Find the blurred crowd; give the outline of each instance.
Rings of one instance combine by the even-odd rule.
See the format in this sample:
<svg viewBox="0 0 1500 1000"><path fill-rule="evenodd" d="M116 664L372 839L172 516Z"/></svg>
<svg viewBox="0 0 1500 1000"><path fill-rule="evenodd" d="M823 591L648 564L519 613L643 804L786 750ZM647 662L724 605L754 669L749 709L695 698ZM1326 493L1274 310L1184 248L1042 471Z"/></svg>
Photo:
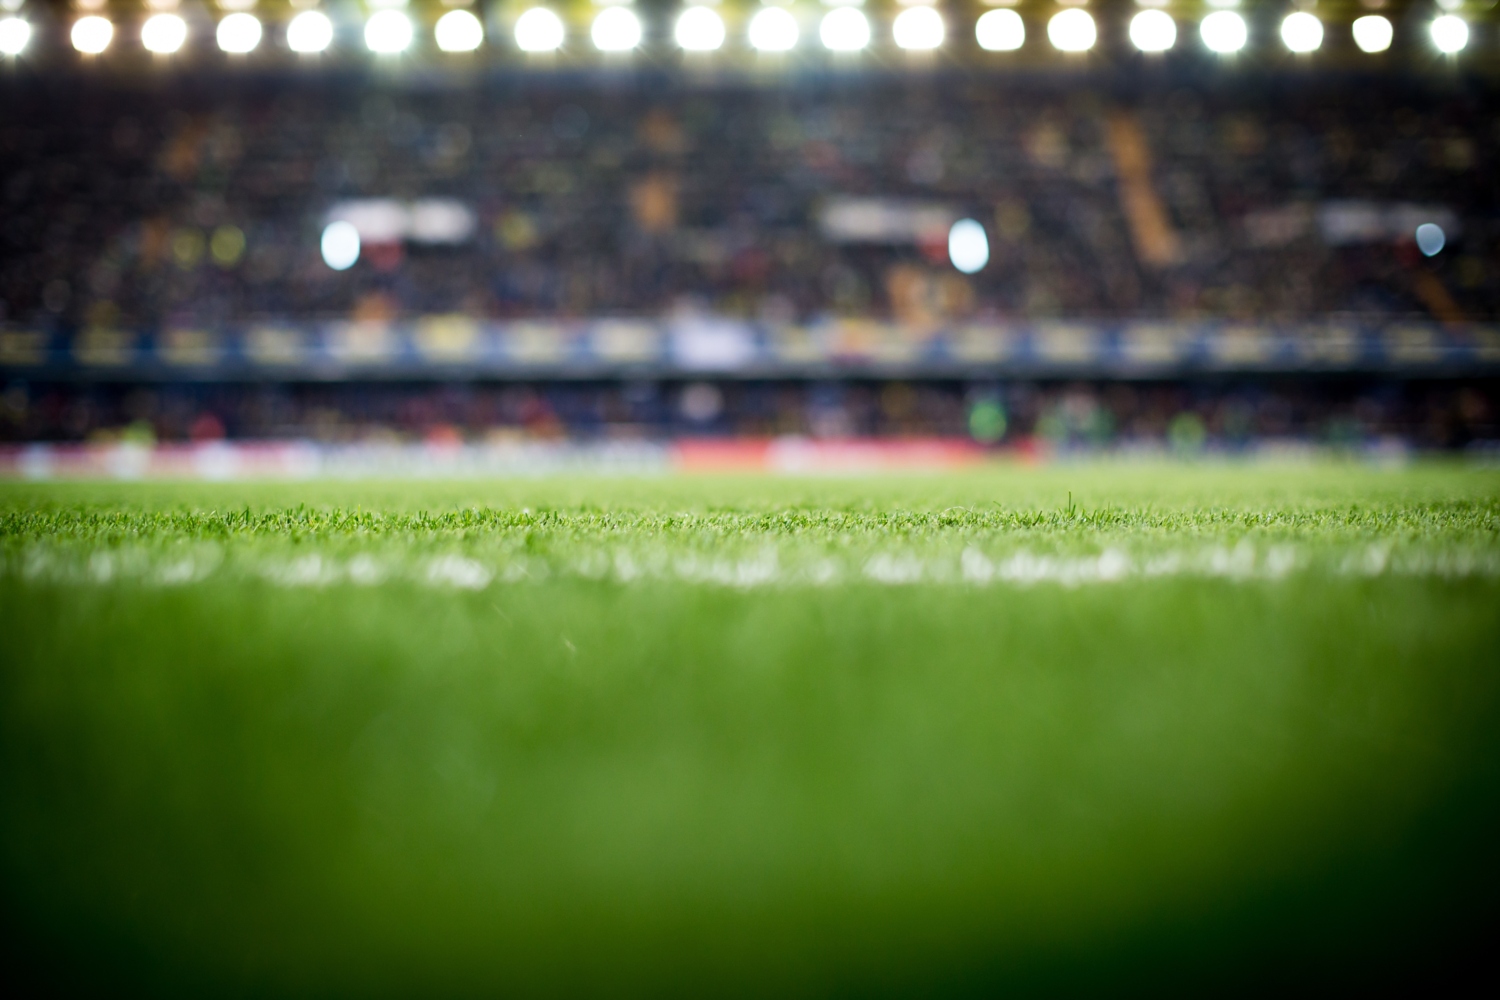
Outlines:
<svg viewBox="0 0 1500 1000"><path fill-rule="evenodd" d="M231 440L303 440L338 443L661 440L676 437L968 437L988 445L1070 451L1149 449L1241 451L1272 441L1357 450L1388 443L1419 450L1500 449L1500 385L1494 380L1412 382L1302 379L1243 382L829 382L771 381L454 384L305 383L249 385L178 383L151 386L114 384L12 385L0 392L0 441L173 442Z"/></svg>
<svg viewBox="0 0 1500 1000"><path fill-rule="evenodd" d="M0 137L0 321L21 324L209 327L261 318L392 317L459 312L477 316L659 315L690 310L787 321L830 314L889 317L917 323L961 317L1218 317L1262 321L1345 314L1491 320L1500 315L1500 117L1493 87L1476 81L1247 72L1237 74L1119 78L847 75L768 83L688 84L647 75L389 81L379 76L170 75L124 80L89 74L6 79ZM448 199L470 212L474 225L456 241L367 244L353 267L337 272L320 256L320 236L336 204L358 199ZM830 199L855 197L942 207L983 225L991 253L984 269L967 276L950 265L944 235L847 241L822 223ZM1427 257L1412 233L1424 218L1443 227L1442 248Z"/></svg>

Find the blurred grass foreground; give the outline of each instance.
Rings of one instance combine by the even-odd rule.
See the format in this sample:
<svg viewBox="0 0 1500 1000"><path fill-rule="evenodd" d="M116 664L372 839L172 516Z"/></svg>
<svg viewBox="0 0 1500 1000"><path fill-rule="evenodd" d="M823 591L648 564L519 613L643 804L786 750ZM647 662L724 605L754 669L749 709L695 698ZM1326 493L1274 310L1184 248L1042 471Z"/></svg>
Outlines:
<svg viewBox="0 0 1500 1000"><path fill-rule="evenodd" d="M1248 468L1117 465L834 480L753 477L303 484L0 484L0 880L14 975L57 991L283 995L1090 993L1386 985L1406 975L1440 987L1492 944L1500 798L1500 473L1456 466Z"/></svg>

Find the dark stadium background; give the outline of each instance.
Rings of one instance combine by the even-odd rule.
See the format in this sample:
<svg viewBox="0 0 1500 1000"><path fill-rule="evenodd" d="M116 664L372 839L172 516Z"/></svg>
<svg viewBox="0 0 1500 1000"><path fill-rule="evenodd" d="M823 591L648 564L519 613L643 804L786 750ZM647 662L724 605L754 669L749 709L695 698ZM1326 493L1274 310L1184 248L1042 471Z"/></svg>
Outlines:
<svg viewBox="0 0 1500 1000"><path fill-rule="evenodd" d="M1139 53L1127 36L1136 3L1094 3L1099 40L1087 53L1060 53L1047 39L1055 4L941 4L947 34L937 51L904 51L891 40L896 4L871 4L869 49L835 55L818 43L819 4L794 4L802 37L788 54L755 53L744 32L759 4L725 4L726 42L716 52L685 53L673 38L676 4L639 2L643 41L633 53L598 53L588 37L596 6L563 4L567 35L558 53L520 52L513 29L527 2L472 6L486 34L477 52L440 52L431 27L451 7L420 2L404 10L418 30L404 53L373 55L360 34L372 6L324 3L335 37L321 55L289 52L284 29L299 7L261 3L264 39L245 55L218 51L215 22L253 3L102 4L117 29L103 54L80 55L68 38L81 9L43 0L7 1L33 29L24 51L0 61L0 437L15 468L21 443L268 441L486 446L521 441L667 441L685 437L958 438L1027 455L1096 449L1253 451L1261 447L1391 451L1490 450L1500 433L1500 221L1497 217L1496 30L1485 2L1304 4L1328 25L1316 52L1292 54L1276 32L1295 4L1244 3L1250 42L1233 55L1209 52L1196 27L1213 5L1173 3L1177 42L1167 53ZM975 42L975 20L990 10L1019 11L1027 36L1019 51L986 52ZM963 217L982 227L989 259L971 275L949 262L948 224ZM319 254L324 227L342 217L364 230L357 262L336 271ZM170 55L145 51L141 25L162 11L183 17L187 42ZM1375 12L1395 26L1389 51L1361 53L1348 25ZM1456 11L1471 27L1466 47L1445 56L1429 36L1433 18ZM1438 226L1441 246L1418 247L1421 224Z"/></svg>

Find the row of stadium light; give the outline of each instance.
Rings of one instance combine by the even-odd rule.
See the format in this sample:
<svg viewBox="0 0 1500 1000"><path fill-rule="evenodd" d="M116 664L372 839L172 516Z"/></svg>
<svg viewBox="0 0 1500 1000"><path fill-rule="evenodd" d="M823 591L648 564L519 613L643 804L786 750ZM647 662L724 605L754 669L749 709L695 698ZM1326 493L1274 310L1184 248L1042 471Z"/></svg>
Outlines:
<svg viewBox="0 0 1500 1000"><path fill-rule="evenodd" d="M869 46L873 36L870 20L860 9L845 5L823 15L817 32L823 47L834 52L857 52ZM892 22L892 41L903 50L937 50L946 39L946 25L941 14L930 6L915 6L902 11ZM639 17L624 5L602 9L590 25L592 44L602 52L627 52L640 46L644 33ZM718 50L726 42L726 27L720 15L708 6L690 6L678 16L673 30L677 46L692 53ZM752 48L765 52L790 52L800 40L799 22L785 8L766 6L750 19L746 38ZM560 50L567 34L561 17L543 6L526 10L514 23L514 43L525 52L542 53ZM376 11L364 24L364 43L375 54L397 54L410 48L417 34L411 19L399 10ZM1074 7L1057 12L1047 23L1048 41L1061 52L1084 52L1093 48L1099 38L1096 23L1087 11ZM1015 10L999 9L984 13L975 24L976 42L987 51L1015 51L1026 42L1026 26ZM476 15L458 8L443 15L434 25L434 43L445 52L471 52L483 45L486 30ZM1135 48L1150 53L1169 51L1177 44L1178 23L1162 9L1145 9L1131 19L1127 33ZM1204 46L1225 55L1244 49L1250 37L1246 20L1233 10L1218 10L1201 19L1198 30ZM320 53L333 44L334 25L326 15L314 10L299 13L286 25L286 46L296 53ZM263 40L263 25L253 14L231 13L218 22L215 40L222 51L241 55L255 50ZM144 20L139 40L149 52L165 55L179 51L188 39L188 23L176 14L161 13ZM1321 48L1325 32L1321 19L1300 10L1286 16L1280 27L1281 42L1293 53L1309 53ZM106 17L93 15L80 18L71 26L71 45L82 54L102 54L113 42L115 27ZM1375 54L1389 48L1395 35L1391 20L1379 15L1365 15L1352 22L1352 38L1362 51ZM1469 40L1469 25L1457 15L1444 14L1428 23L1431 42L1443 54L1463 51ZM31 25L21 17L0 18L0 54L19 56L30 42Z"/></svg>

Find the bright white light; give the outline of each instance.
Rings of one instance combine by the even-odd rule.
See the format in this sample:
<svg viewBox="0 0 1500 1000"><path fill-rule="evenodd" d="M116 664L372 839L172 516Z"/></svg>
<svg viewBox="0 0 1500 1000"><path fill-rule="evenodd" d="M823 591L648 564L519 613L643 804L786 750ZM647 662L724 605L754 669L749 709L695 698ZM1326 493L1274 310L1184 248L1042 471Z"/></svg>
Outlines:
<svg viewBox="0 0 1500 1000"><path fill-rule="evenodd" d="M638 46L642 37L642 28L639 20L633 12L623 7L610 7L601 12L595 19L591 28L591 39L598 50L609 52L622 52L631 50Z"/></svg>
<svg viewBox="0 0 1500 1000"><path fill-rule="evenodd" d="M688 7L678 18L674 28L674 36L678 45L686 51L704 52L718 50L726 39L724 23L717 13L705 6Z"/></svg>
<svg viewBox="0 0 1500 1000"><path fill-rule="evenodd" d="M327 266L338 271L346 270L354 265L359 258L361 247L359 232L349 221L335 221L326 226L322 234L320 246L322 256Z"/></svg>
<svg viewBox="0 0 1500 1000"><path fill-rule="evenodd" d="M1231 11L1220 10L1204 18L1200 25L1200 34L1205 46L1216 53L1225 54L1237 52L1245 46L1248 34L1246 23L1240 15Z"/></svg>
<svg viewBox="0 0 1500 1000"><path fill-rule="evenodd" d="M894 42L904 50L929 51L941 47L945 34L945 27L942 17L936 10L927 6L917 6L906 9L896 17L892 28Z"/></svg>
<svg viewBox="0 0 1500 1000"><path fill-rule="evenodd" d="M1177 31L1175 23L1171 16L1160 10L1150 9L1137 13L1132 19L1129 26L1129 37L1139 51L1153 53L1166 51L1175 45Z"/></svg>
<svg viewBox="0 0 1500 1000"><path fill-rule="evenodd" d="M1053 16L1049 22L1047 30L1049 39L1056 49L1066 52L1082 52L1091 49L1097 40L1097 30L1093 18L1086 12L1080 9L1072 8L1060 12Z"/></svg>
<svg viewBox="0 0 1500 1000"><path fill-rule="evenodd" d="M295 16L288 24L286 35L287 45L292 51L300 53L320 53L329 47L333 37L333 27L331 21L319 11L306 11Z"/></svg>
<svg viewBox="0 0 1500 1000"><path fill-rule="evenodd" d="M854 52L867 48L871 37L869 21L862 12L852 7L840 7L829 12L821 21L819 32L821 42L828 50L836 52Z"/></svg>
<svg viewBox="0 0 1500 1000"><path fill-rule="evenodd" d="M233 13L224 18L217 27L216 38L219 47L223 52L241 54L251 52L257 47L262 37L262 26L258 19L248 13Z"/></svg>
<svg viewBox="0 0 1500 1000"><path fill-rule="evenodd" d="M1432 223L1425 223L1418 226L1415 231L1415 238L1418 248L1425 256L1432 257L1442 251L1446 244L1446 234L1440 226Z"/></svg>
<svg viewBox="0 0 1500 1000"><path fill-rule="evenodd" d="M752 47L759 51L770 52L782 52L791 50L799 39L799 30L795 19L785 8L775 7L766 7L761 10L751 19L748 30L748 38Z"/></svg>
<svg viewBox="0 0 1500 1000"><path fill-rule="evenodd" d="M111 22L101 16L86 16L75 22L71 31L71 41L77 51L87 54L100 54L107 48L112 40L113 26Z"/></svg>
<svg viewBox="0 0 1500 1000"><path fill-rule="evenodd" d="M948 238L948 248L950 259L955 268L966 274L973 274L984 268L989 259L989 247L987 238L983 225L972 219L961 219L952 225Z"/></svg>
<svg viewBox="0 0 1500 1000"><path fill-rule="evenodd" d="M187 34L187 26L182 18L173 14L157 14L147 19L142 26L141 31L142 44L147 50L156 54L171 54L177 52L185 42Z"/></svg>
<svg viewBox="0 0 1500 1000"><path fill-rule="evenodd" d="M1014 10L990 10L981 16L976 24L976 39L980 47L988 51L1013 51L1021 48L1025 40L1025 31L1024 22Z"/></svg>
<svg viewBox="0 0 1500 1000"><path fill-rule="evenodd" d="M444 14L437 22L434 29L434 38L439 49L446 52L468 52L476 50L482 43L484 36L484 29L478 18L467 10L457 9Z"/></svg>
<svg viewBox="0 0 1500 1000"><path fill-rule="evenodd" d="M1444 15L1435 19L1430 26L1430 34L1436 47L1445 54L1453 54L1462 50L1467 44L1469 36L1469 27L1465 21L1455 15Z"/></svg>
<svg viewBox="0 0 1500 1000"><path fill-rule="evenodd" d="M8 17L0 21L0 53L11 56L16 56L22 53L28 44L31 33L31 28L28 22L18 17Z"/></svg>
<svg viewBox="0 0 1500 1000"><path fill-rule="evenodd" d="M1284 43L1289 50L1295 53L1308 53L1316 50L1321 46L1324 30L1321 21L1314 15L1304 12L1295 12L1288 15L1281 24L1280 33Z"/></svg>
<svg viewBox="0 0 1500 1000"><path fill-rule="evenodd" d="M1393 38L1393 27L1388 19L1379 15L1367 15L1356 19L1352 26L1352 32L1355 43L1364 53L1375 53L1386 51L1391 45Z"/></svg>
<svg viewBox="0 0 1500 1000"><path fill-rule="evenodd" d="M564 25L558 16L549 9L537 7L527 10L517 20L514 27L514 35L517 46L524 52L551 52L561 47L565 37Z"/></svg>
<svg viewBox="0 0 1500 1000"><path fill-rule="evenodd" d="M395 10L382 10L372 15L366 24L364 34L365 42L370 51L382 54L394 54L404 51L411 44L413 37L413 27L407 15Z"/></svg>

